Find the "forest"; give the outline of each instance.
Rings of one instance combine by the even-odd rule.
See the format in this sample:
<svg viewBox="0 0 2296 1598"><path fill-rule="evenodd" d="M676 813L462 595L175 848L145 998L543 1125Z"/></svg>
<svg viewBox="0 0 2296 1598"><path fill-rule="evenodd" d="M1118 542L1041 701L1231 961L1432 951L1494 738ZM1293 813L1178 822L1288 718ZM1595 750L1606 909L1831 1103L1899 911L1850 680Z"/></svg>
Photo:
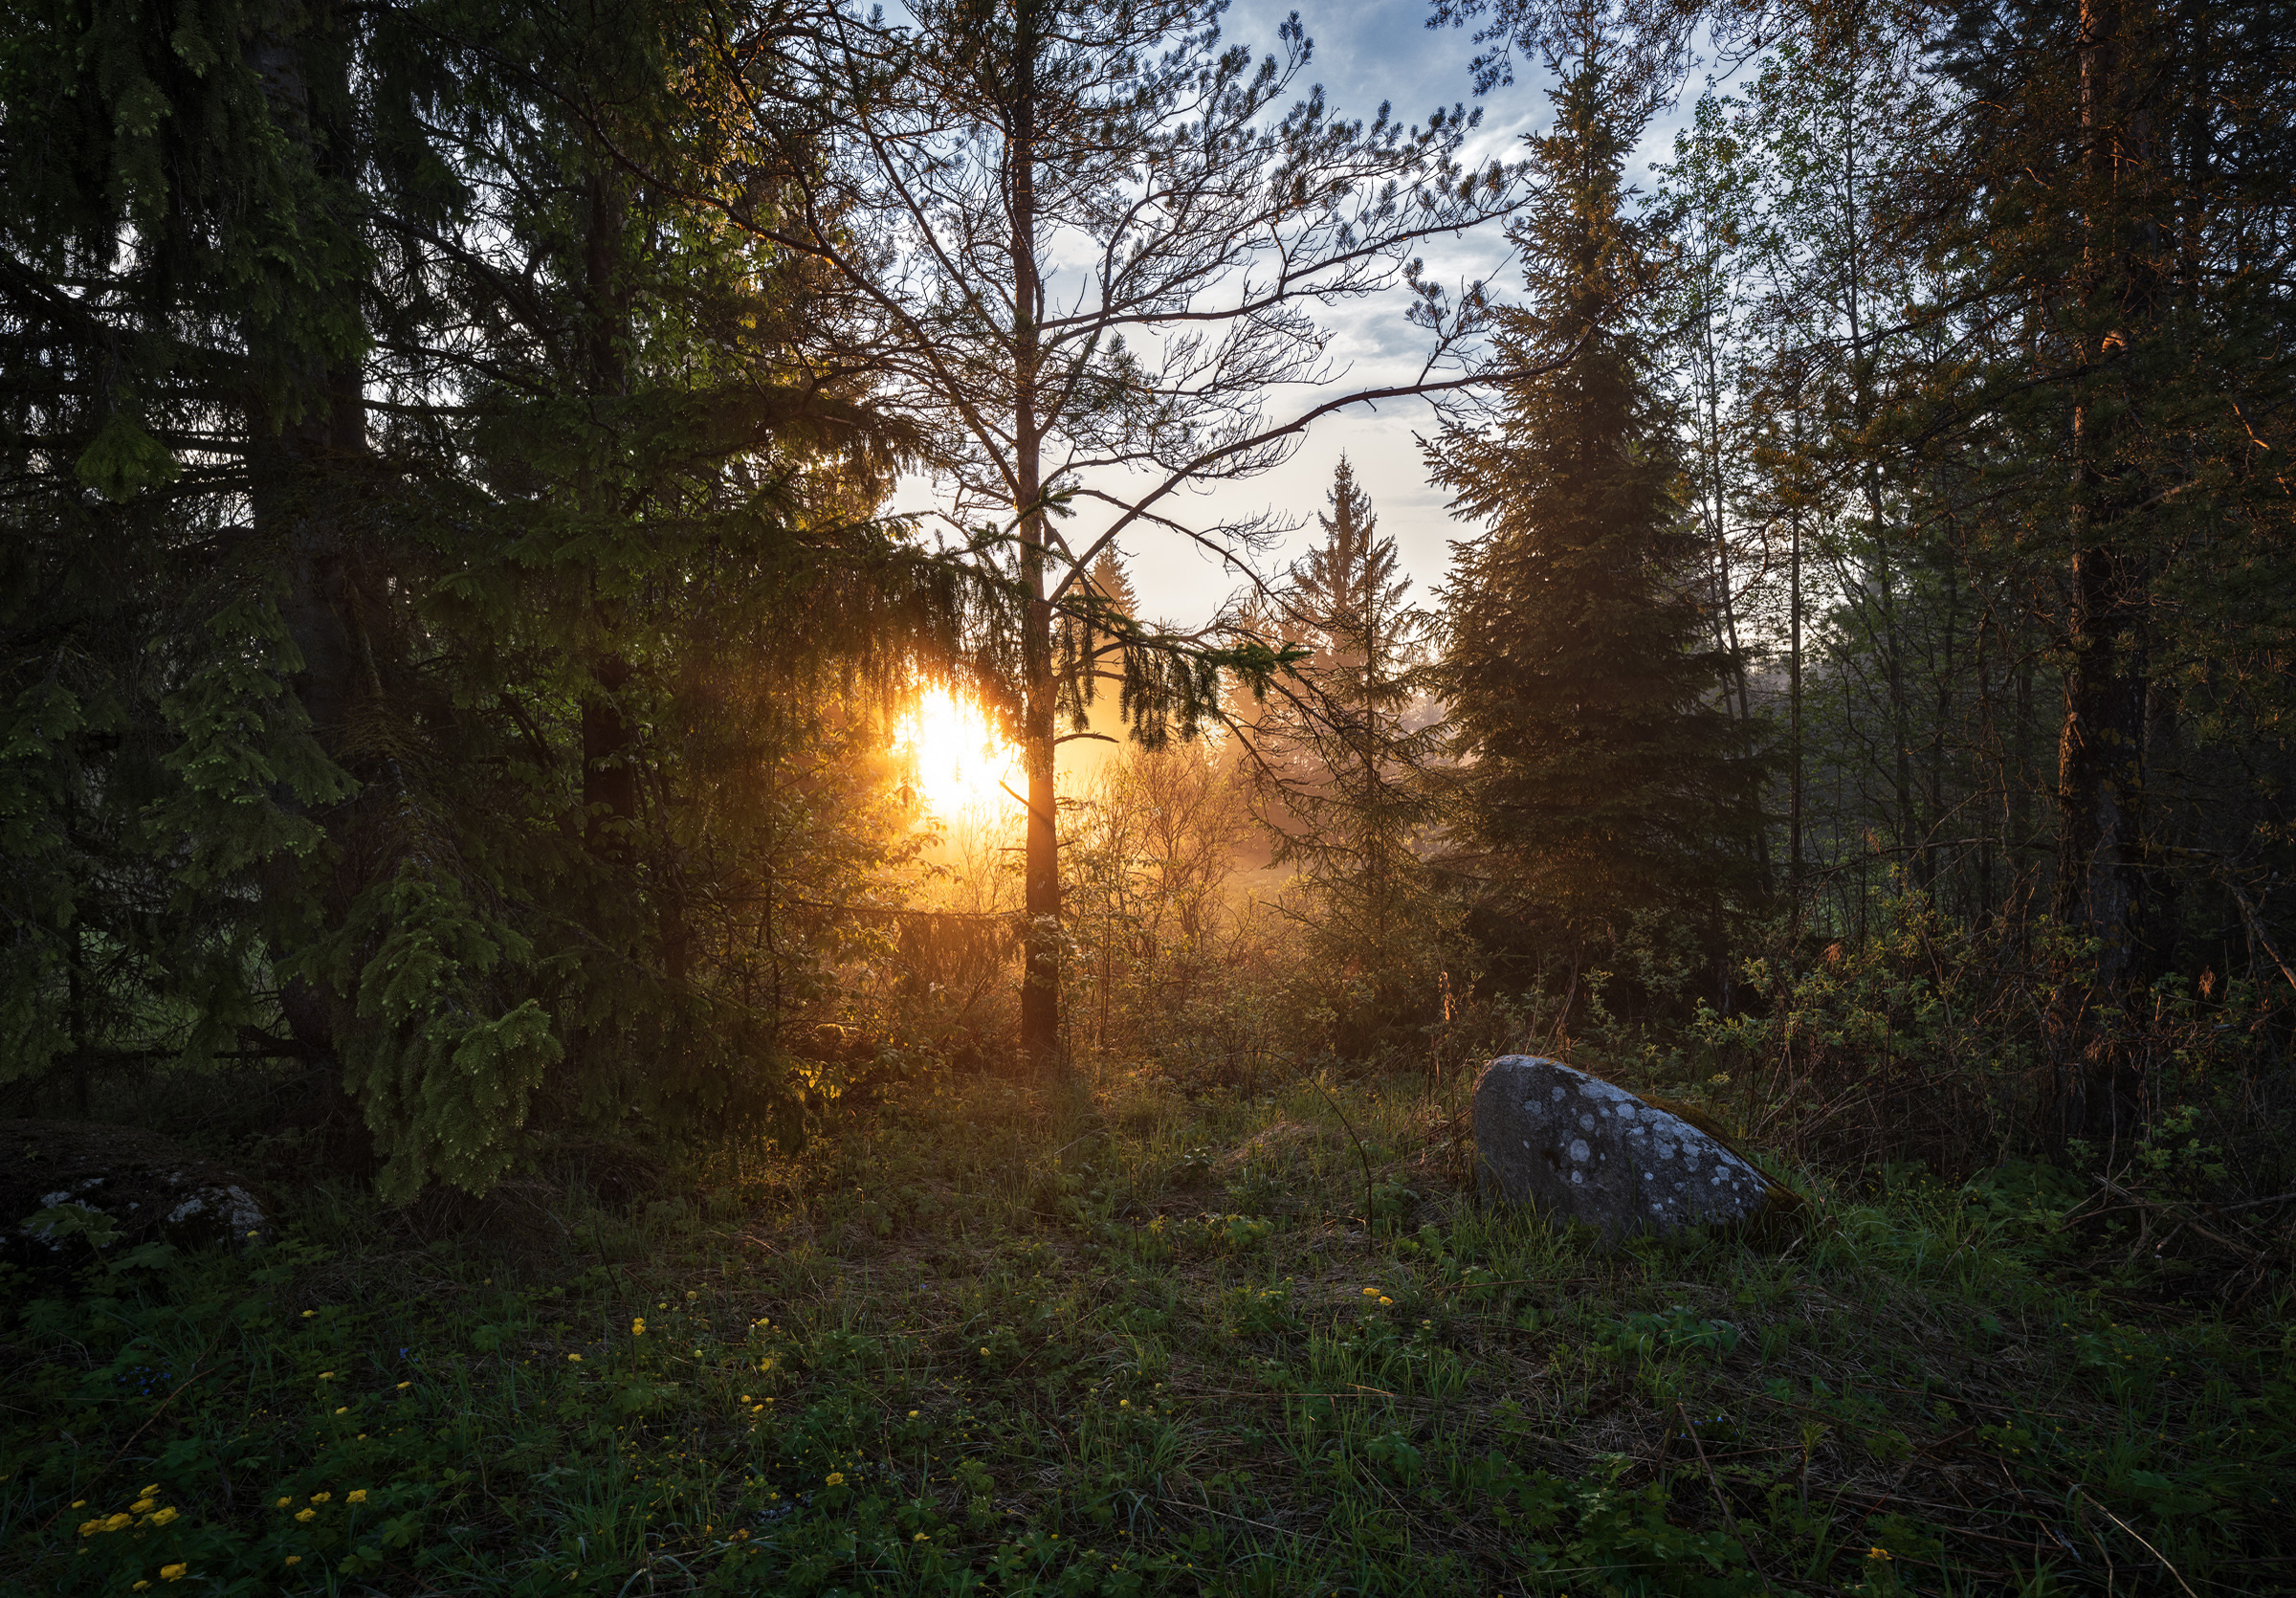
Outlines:
<svg viewBox="0 0 2296 1598"><path fill-rule="evenodd" d="M2296 7L2245 0L1402 0L1331 15L1168 0L7 0L0 47L0 1592L1212 1595L2262 1594L2296 1590ZM1535 1067L1646 1113L1757 1186L1729 1224L1627 1225L1509 1185L1489 1084Z"/></svg>

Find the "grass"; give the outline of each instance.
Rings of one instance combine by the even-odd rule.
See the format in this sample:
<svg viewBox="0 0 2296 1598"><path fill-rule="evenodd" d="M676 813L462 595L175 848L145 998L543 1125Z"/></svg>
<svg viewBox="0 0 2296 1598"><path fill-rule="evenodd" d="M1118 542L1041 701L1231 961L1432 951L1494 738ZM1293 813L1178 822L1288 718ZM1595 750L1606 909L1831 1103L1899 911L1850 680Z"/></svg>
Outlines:
<svg viewBox="0 0 2296 1598"><path fill-rule="evenodd" d="M2049 1172L2012 1169L1962 1189L1907 1181L1862 1194L1786 1171L1814 1202L1796 1236L1759 1241L1699 1235L1620 1250L1473 1202L1458 1119L1411 1081L1301 1083L1256 1102L1182 1098L1115 1077L1055 1103L991 1081L911 1085L793 1160L735 1143L695 1156L650 1203L609 1208L576 1184L514 1191L524 1226L437 1235L339 1188L303 1193L279 1243L246 1256L140 1254L91 1265L75 1283L9 1278L0 1438L0 1587L29 1592L948 1593L2202 1593L2295 1589L2296 1387L2277 1309L2233 1323L2156 1291L2072 1269Z"/></svg>

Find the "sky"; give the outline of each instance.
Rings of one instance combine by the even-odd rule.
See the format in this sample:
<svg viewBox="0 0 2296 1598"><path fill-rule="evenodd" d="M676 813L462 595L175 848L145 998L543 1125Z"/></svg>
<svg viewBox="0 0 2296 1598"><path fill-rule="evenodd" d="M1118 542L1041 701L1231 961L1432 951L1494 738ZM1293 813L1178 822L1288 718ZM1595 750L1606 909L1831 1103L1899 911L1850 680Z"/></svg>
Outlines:
<svg viewBox="0 0 2296 1598"><path fill-rule="evenodd" d="M1273 565L1298 555L1320 536L1313 516L1324 508L1337 461L1344 451L1415 586L1415 598L1429 605L1449 560L1449 544L1466 530L1446 513L1447 495L1430 485L1419 440L1438 427L1425 402L1405 401L1344 411L1320 420L1287 464L1247 483L1224 487L1206 501L1229 512L1269 509L1306 524L1270 557ZM1369 119L1384 100L1407 122L1422 122L1436 107L1473 101L1468 65L1476 49L1467 30L1428 30L1426 0L1378 0L1360 5L1297 5L1315 49L1305 78L1322 85L1335 113ZM1383 300L1328 308L1321 319L1336 334L1329 350L1350 388L1411 378L1424 336L1403 322L1404 296ZM1209 558L1162 540L1140 540L1126 554L1145 610L1159 618L1189 624L1206 617L1235 585ZM1513 160L1520 135L1545 122L1545 94L1520 80L1485 98L1476 151ZM1426 250L1430 264L1451 264L1446 279L1489 273L1506 292L1519 287L1519 276L1507 268L1505 240L1495 226L1477 236ZM1273 47L1276 28L1295 7L1278 0L1237 0L1226 33L1264 54Z"/></svg>
<svg viewBox="0 0 2296 1598"><path fill-rule="evenodd" d="M1186 517L1197 524L1270 510L1302 527L1258 560L1269 577L1314 541L1336 463L1345 452L1372 502L1382 533L1394 539L1418 602L1432 605L1450 558L1450 543L1472 532L1446 512L1446 495L1430 484L1420 440L1439 427L1425 401L1351 408L1319 420L1287 463L1253 479L1191 498ZM1475 102L1468 68L1476 49L1468 30L1429 30L1427 0L1378 0L1358 6L1308 4L1296 7L1315 48L1302 83L1321 83L1332 113L1368 120L1385 100L1404 122L1422 122L1437 106L1479 105L1484 117L1469 154L1518 159L1520 136L1544 124L1549 112L1543 83L1534 69ZM1169 533L1146 531L1127 537L1122 549L1147 617L1186 626L1206 622L1239 587L1239 577L1207 553ZM1333 336L1327 350L1345 388L1374 387L1414 376L1424 335L1403 322L1404 295L1328 308L1320 318ZM1432 243L1423 252L1441 281L1485 275L1504 297L1519 291L1521 280L1496 225L1466 239ZM1261 55L1274 50L1277 27L1295 7L1283 0L1234 0L1224 33ZM899 509L922 511L932 502L930 485L912 479L895 496ZM1644 142L1645 159L1671 145L1671 122L1664 121ZM1301 410L1317 395L1291 402Z"/></svg>
<svg viewBox="0 0 2296 1598"><path fill-rule="evenodd" d="M1394 538L1421 600L1430 604L1459 528L1445 512L1445 497L1429 485L1416 435L1433 431L1432 412L1424 402L1402 402L1376 411L1358 407L1321 419L1288 463L1260 477L1190 499L1183 514L1198 524L1268 510L1306 526L1259 561L1270 573L1308 546L1342 451L1349 455L1380 518L1380 531ZM1422 122L1434 108L1471 100L1468 63L1474 51L1468 33L1426 30L1427 0L1380 0L1361 6L1297 6L1315 50L1301 84L1321 83L1331 112L1368 121L1384 100L1405 122ZM1168 533L1146 531L1126 538L1122 550L1147 616L1186 626L1207 622L1239 585L1237 576L1197 546ZM1320 319L1334 335L1328 349L1340 383L1360 388L1413 375L1422 335L1403 322L1403 295L1325 310ZM1545 115L1544 95L1520 83L1489 96L1478 150L1513 159L1513 141ZM1237 0L1224 25L1225 35L1263 55L1275 50L1277 27L1295 7L1268 0ZM1508 248L1496 226L1475 240L1424 251L1430 266L1453 265L1442 278L1454 281L1461 271L1490 273ZM913 477L896 490L896 509L924 512L934 500L930 483ZM1312 393L1293 404L1303 410L1317 397Z"/></svg>

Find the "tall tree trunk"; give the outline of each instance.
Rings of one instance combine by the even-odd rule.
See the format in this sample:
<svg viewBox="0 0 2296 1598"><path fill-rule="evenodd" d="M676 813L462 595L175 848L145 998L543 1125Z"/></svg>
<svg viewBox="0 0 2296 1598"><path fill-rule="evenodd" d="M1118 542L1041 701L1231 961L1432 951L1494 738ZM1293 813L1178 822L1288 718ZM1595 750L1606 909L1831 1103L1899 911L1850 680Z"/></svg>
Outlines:
<svg viewBox="0 0 2296 1598"><path fill-rule="evenodd" d="M595 858L618 863L626 857L637 813L636 733L620 698L633 677L632 666L612 640L621 618L618 601L593 601L595 619L607 642L591 652L589 680L581 699L582 784L585 840ZM610 177L594 168L586 179L583 259L586 327L584 385L593 402L610 402L626 393L628 379L624 355L625 309L619 285L621 214ZM613 488L594 464L582 474L578 488L584 515L601 519L613 513Z"/></svg>
<svg viewBox="0 0 2296 1598"><path fill-rule="evenodd" d="M1060 1073L1062 915L1055 791L1056 699L1047 520L1042 502L1042 422L1038 391L1043 289L1037 262L1035 162L1037 42L1033 6L1024 0L1017 8L1011 140L1007 157L1014 281L1014 489L1025 606L1021 731L1027 784L1021 1045L1027 1065L1039 1078Z"/></svg>
<svg viewBox="0 0 2296 1598"><path fill-rule="evenodd" d="M2107 988L2117 988L2131 975L2138 961L2143 771L2146 737L2145 631L2143 607L2131 601L2141 589L2124 560L2107 548L2089 544L2074 553L2064 709L2059 746L2059 868L2053 911L2060 923L2098 940L2096 980Z"/></svg>
<svg viewBox="0 0 2296 1598"><path fill-rule="evenodd" d="M1790 760L1788 875L1793 915L1798 925L1802 912L1802 879L1804 799L1802 595L1801 585L1802 534L1800 506L1798 502L1789 510L1789 721Z"/></svg>
<svg viewBox="0 0 2296 1598"><path fill-rule="evenodd" d="M2086 149L2082 311L2108 310L2112 324L2083 356L2108 370L2076 399L2072 419L2075 481L2063 721L2059 743L2057 920L2096 943L2095 984L2105 993L2124 996L2141 976L2144 958L2143 813L2151 572L2141 552L2141 473L2122 458L2112 403L2101 408L2113 348L2125 349L2153 310L2130 215L2123 161L2142 161L2120 68L2130 16L2112 0L2086 0L2081 12L2081 129ZM2108 1084L2115 1063L2086 1046L2086 1008L2056 1018L2060 1127L2068 1135L2081 1132L2112 1107Z"/></svg>
<svg viewBox="0 0 2296 1598"><path fill-rule="evenodd" d="M282 583L279 616L301 660L292 687L322 750L342 761L345 733L365 677L357 610L362 588L356 541L347 523L353 497L345 470L367 450L362 372L358 359L306 352L296 414L279 416L267 396L249 396L250 504L257 544L277 565ZM342 131L326 122L320 106L342 101L342 81L324 99L314 92L313 72L341 72L342 55L313 48L336 20L325 4L304 11L281 4L267 13L247 45L246 59L261 82L274 125L322 178L340 173L347 161ZM332 1058L336 1032L334 1002L300 980L291 980L279 994L284 1019L298 1050L311 1058ZM279 858L267 867L266 897L283 899L281 925L301 919L306 884L295 862Z"/></svg>

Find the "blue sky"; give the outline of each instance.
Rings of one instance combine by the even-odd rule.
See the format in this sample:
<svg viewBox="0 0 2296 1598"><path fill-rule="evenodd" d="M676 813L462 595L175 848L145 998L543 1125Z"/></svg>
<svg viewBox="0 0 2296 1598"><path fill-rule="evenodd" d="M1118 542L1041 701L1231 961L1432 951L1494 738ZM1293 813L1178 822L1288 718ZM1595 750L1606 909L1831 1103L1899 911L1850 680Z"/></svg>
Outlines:
<svg viewBox="0 0 2296 1598"><path fill-rule="evenodd" d="M1233 513L1269 508L1306 524L1272 564L1311 543L1337 460L1345 451L1426 604L1448 561L1448 542L1462 533L1446 513L1444 496L1429 485L1416 436L1434 430L1432 413L1424 403L1405 402L1372 411L1357 409L1322 419L1288 464L1247 483L1225 487L1200 503ZM1306 78L1324 87L1327 104L1335 113L1369 119L1385 100L1400 119L1416 123L1436 108L1471 100L1468 64L1475 50L1468 32L1426 29L1427 0L1385 0L1377 4L1297 7L1315 50ZM1323 318L1335 334L1331 349L1349 388L1370 386L1415 371L1423 336L1402 321L1403 300L1334 307ZM1141 538L1127 548L1128 562L1149 613L1184 624L1207 618L1235 585L1209 558L1169 540ZM1488 96L1479 144L1488 152L1508 152L1519 134L1544 119L1545 96L1526 82ZM1268 0L1239 0L1228 16L1227 35L1264 54L1274 46L1276 29L1295 7ZM1489 273L1507 248L1497 229L1450 248L1452 272ZM1520 282L1511 270L1496 284L1510 291ZM1430 248L1430 264L1446 258Z"/></svg>
<svg viewBox="0 0 2296 1598"><path fill-rule="evenodd" d="M1312 542L1338 457L1347 453L1423 603L1431 604L1449 559L1449 543L1470 530L1449 518L1445 496L1429 484L1419 440L1438 426L1429 406L1414 401L1350 410L1320 420L1288 463L1254 479L1197 497L1179 513L1198 525L1269 510L1305 526L1259 563L1269 575ZM1380 4L1297 7L1315 50L1302 83L1320 83L1334 114L1369 119L1384 100L1406 123L1423 122L1436 107L1472 101L1468 64L1476 48L1468 31L1427 29L1428 0L1381 0ZM1201 549L1170 533L1147 531L1127 539L1123 549L1147 615L1188 626L1207 620L1238 587L1237 576ZM1418 369L1423 335L1403 322L1404 296L1329 308L1322 316L1338 382L1352 388L1406 379ZM1480 103L1484 122L1474 142L1480 154L1514 157L1520 135L1544 123L1549 109L1538 74L1523 70L1513 85L1496 89ZM1430 246L1424 255L1440 279L1485 275L1504 298L1521 287L1498 228L1462 241ZM1274 49L1277 28L1294 8L1279 0L1237 0L1224 26L1226 36L1265 55ZM904 510L922 510L930 497L923 483L912 480L895 499ZM1646 156L1671 146L1671 127L1656 127L1645 144ZM1314 402L1313 393L1289 402L1298 411Z"/></svg>

